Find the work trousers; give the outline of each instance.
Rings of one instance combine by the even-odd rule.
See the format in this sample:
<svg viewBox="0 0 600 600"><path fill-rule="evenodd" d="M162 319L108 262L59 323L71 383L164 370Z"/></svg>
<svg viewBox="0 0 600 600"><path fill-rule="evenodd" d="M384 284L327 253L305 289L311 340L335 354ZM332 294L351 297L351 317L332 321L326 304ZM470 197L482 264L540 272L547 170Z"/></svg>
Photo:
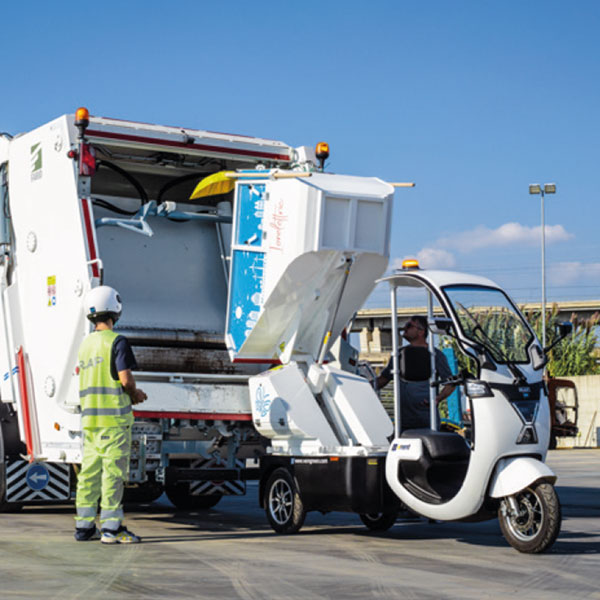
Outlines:
<svg viewBox="0 0 600 600"><path fill-rule="evenodd" d="M131 445L131 427L119 427L84 429L83 458L77 484L76 503L76 527L81 528L94 528L99 499L100 501L100 523L102 530L117 531L123 518L122 502L124 483L127 479Z"/></svg>

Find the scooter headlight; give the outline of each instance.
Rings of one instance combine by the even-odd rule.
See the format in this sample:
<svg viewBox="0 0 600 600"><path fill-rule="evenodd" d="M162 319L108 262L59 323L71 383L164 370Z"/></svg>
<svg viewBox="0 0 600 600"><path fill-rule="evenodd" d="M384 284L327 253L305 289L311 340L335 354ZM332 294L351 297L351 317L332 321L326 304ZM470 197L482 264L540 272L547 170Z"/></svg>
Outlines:
<svg viewBox="0 0 600 600"><path fill-rule="evenodd" d="M534 426L525 426L520 433L516 443L520 445L523 444L537 444L538 442L537 434Z"/></svg>
<svg viewBox="0 0 600 600"><path fill-rule="evenodd" d="M486 381L472 380L467 380L465 383L465 389L466 393L470 398L483 397L493 397L493 394L489 386Z"/></svg>

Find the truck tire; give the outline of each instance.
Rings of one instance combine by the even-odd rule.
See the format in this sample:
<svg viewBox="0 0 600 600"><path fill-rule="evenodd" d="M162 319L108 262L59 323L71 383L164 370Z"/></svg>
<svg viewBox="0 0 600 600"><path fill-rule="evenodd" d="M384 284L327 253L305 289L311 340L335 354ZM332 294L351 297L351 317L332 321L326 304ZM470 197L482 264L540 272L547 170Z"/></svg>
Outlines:
<svg viewBox="0 0 600 600"><path fill-rule="evenodd" d="M3 432L2 422L0 425L0 512L15 512L21 509L23 505L20 503L11 503L6 501L7 486L6 475L6 441ZM2 405L1 409L5 409L5 405ZM0 417L4 411L0 411Z"/></svg>
<svg viewBox="0 0 600 600"><path fill-rule="evenodd" d="M165 492L168 498L175 507L182 510L206 510L216 505L222 499L222 494L217 493L205 495L194 495L190 494L188 483L179 483L174 486L165 488Z"/></svg>
<svg viewBox="0 0 600 600"><path fill-rule="evenodd" d="M396 521L398 513L395 511L391 513L383 513L361 514L359 516L363 524L372 531L385 531L392 527Z"/></svg>
<svg viewBox="0 0 600 600"><path fill-rule="evenodd" d="M125 487L124 491L123 500L124 503L139 504L150 504L159 498L164 491L163 486L155 481L153 477L146 482L134 487Z"/></svg>
<svg viewBox="0 0 600 600"><path fill-rule="evenodd" d="M502 533L511 546L523 553L542 553L552 546L559 533L561 525L561 510L560 503L554 488L549 482L538 482L514 495L519 509L519 515L511 514L507 500L503 499L498 510L498 516Z"/></svg>
<svg viewBox="0 0 600 600"><path fill-rule="evenodd" d="M297 485L289 471L284 468L278 468L269 476L265 489L265 505L267 518L271 526L277 533L290 534L298 532L304 523L306 514Z"/></svg>

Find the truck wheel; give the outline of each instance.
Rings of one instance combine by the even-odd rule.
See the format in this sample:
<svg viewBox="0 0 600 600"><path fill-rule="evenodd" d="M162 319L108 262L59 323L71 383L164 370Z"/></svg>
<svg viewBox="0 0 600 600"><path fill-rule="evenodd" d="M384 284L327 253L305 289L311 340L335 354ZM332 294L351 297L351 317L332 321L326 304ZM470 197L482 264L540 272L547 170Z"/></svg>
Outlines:
<svg viewBox="0 0 600 600"><path fill-rule="evenodd" d="M189 484L185 483L181 483L172 487L168 487L164 490L168 498L176 508L183 510L204 510L214 507L221 499L223 494L195 495L190 494L189 489Z"/></svg>
<svg viewBox="0 0 600 600"><path fill-rule="evenodd" d="M2 428L0 425L0 512L15 512L20 510L24 506L20 503L11 503L6 501L7 484L6 475L5 439L2 432Z"/></svg>
<svg viewBox="0 0 600 600"><path fill-rule="evenodd" d="M164 491L162 485L152 480L146 482L135 487L125 487L124 491L123 500L124 503L139 504L150 504L159 498Z"/></svg>
<svg viewBox="0 0 600 600"><path fill-rule="evenodd" d="M296 533L302 527L306 514L296 483L287 469L278 467L270 476L265 489L266 507L267 518L271 526L276 532L284 534Z"/></svg>
<svg viewBox="0 0 600 600"><path fill-rule="evenodd" d="M374 513L360 514L359 516L363 524L372 531L385 531L392 527L396 521L397 517L397 512L395 511L391 513Z"/></svg>
<svg viewBox="0 0 600 600"><path fill-rule="evenodd" d="M560 503L555 490L551 484L544 482L537 482L524 490L514 495L518 508L518 514L512 514L507 499L503 499L498 510L498 516L502 533L511 546L523 553L541 553L548 549L555 541L559 533L561 525L561 510Z"/></svg>

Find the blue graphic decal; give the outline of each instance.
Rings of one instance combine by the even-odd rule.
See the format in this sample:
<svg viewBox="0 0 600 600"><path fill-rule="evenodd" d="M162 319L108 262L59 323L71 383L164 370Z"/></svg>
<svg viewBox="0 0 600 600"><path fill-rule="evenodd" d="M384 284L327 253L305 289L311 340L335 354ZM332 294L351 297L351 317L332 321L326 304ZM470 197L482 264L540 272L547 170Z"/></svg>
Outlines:
<svg viewBox="0 0 600 600"><path fill-rule="evenodd" d="M229 325L229 332L233 340L235 349L238 350L254 327L258 319L263 302L262 293L263 287L264 253L234 250L232 259Z"/></svg>
<svg viewBox="0 0 600 600"><path fill-rule="evenodd" d="M255 402L256 410L261 417L266 417L269 412L272 402L268 393L264 389L260 384L256 391Z"/></svg>
<svg viewBox="0 0 600 600"><path fill-rule="evenodd" d="M235 243L241 245L247 245L258 247L262 245L262 222L264 214L264 202L265 184L248 183L240 186L237 201L237 230L235 238Z"/></svg>

